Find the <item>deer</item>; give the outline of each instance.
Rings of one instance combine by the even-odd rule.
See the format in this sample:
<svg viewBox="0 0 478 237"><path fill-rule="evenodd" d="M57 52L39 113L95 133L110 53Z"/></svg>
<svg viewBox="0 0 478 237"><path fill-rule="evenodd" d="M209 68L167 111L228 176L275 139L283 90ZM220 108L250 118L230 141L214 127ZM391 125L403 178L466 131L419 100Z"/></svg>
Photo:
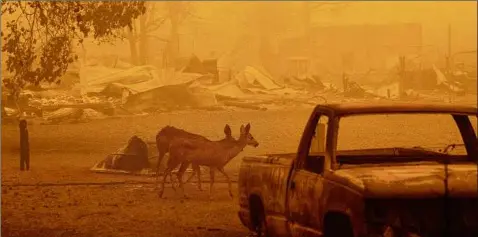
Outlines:
<svg viewBox="0 0 478 237"><path fill-rule="evenodd" d="M158 159L156 167L156 180L158 183L159 177L159 168L162 160L165 154L169 152L170 145L172 140L180 138L182 139L202 141L210 141L210 140L200 135L194 134L178 128L171 126L166 126L159 131L156 136L156 144L158 151ZM230 126L226 123L224 130L225 138L219 141L235 140L234 139L231 134L231 130ZM193 164L193 174L197 173L199 178L198 179L198 187L201 191L200 169L199 165ZM186 164L180 165L186 170L190 163ZM170 179L174 190L174 185L173 181L170 175ZM164 173L165 177L169 174Z"/></svg>
<svg viewBox="0 0 478 237"><path fill-rule="evenodd" d="M189 165L191 164L193 169L193 171L189 177L185 182L185 184L189 182L195 176L197 176L197 181L198 189L201 191L203 191L202 186L200 170L200 165L195 163L189 162L183 162L180 167L179 169L181 170L182 169L186 170ZM222 141L229 140L229 141L233 141L234 139L231 134L231 130L230 127L226 127L224 130L225 136L226 134L226 139L220 140ZM212 178L215 176L213 175L209 177ZM233 145L233 143L231 143L229 144ZM231 157L231 161L233 157ZM227 164L226 162L225 166ZM211 171L214 172L214 171L215 170Z"/></svg>
<svg viewBox="0 0 478 237"><path fill-rule="evenodd" d="M189 183L191 179L195 176L197 176L197 184L198 190L203 191L202 187L201 174L200 169L200 165L199 165L195 163L183 162L180 167L180 170L182 166L185 171L191 163L193 171L189 177L184 183L184 184ZM231 129L227 124L225 128L224 127L224 132L226 136L226 138L220 141L229 140L231 141L234 140L234 139L231 134ZM233 158L235 157L231 157L231 161ZM214 176L210 176L210 178L215 176L213 175ZM171 182L173 182L171 178ZM175 190L174 186L173 189ZM225 166L227 164L226 162ZM222 172L224 172L223 169Z"/></svg>
<svg viewBox="0 0 478 237"><path fill-rule="evenodd" d="M217 170L224 175L228 183L228 189L230 197L233 198L232 189L232 184L229 177L224 171L224 166L233 158L237 156L247 145L255 147L259 147L259 144L251 134L250 131L251 126L248 122L247 126L241 125L240 130L240 135L239 139L235 140L209 141L203 140L190 140L182 138L173 139L170 144L169 150L170 158L169 158L159 193L160 198L163 196L166 177L171 174L173 170L181 164L181 166L177 174L179 185L182 190L184 198L188 198L184 190L184 184L182 180L182 177L190 162L198 166L208 166L210 169L210 183L209 198L212 199L214 180L214 171Z"/></svg>
<svg viewBox="0 0 478 237"><path fill-rule="evenodd" d="M200 165L193 163L191 163L193 170L193 171L189 177L185 182L185 184L190 182L191 179L195 176L197 176L197 180L198 184L197 183L198 190L203 191L202 186L200 169ZM186 170L189 165L189 163L187 162L181 163L180 170L182 166L184 168L183 169ZM210 175L210 179L212 177L214 177L214 175ZM235 157L231 157L231 159L229 160L231 160ZM225 165L227 165L228 161ZM184 167L183 166L187 166L185 167Z"/></svg>

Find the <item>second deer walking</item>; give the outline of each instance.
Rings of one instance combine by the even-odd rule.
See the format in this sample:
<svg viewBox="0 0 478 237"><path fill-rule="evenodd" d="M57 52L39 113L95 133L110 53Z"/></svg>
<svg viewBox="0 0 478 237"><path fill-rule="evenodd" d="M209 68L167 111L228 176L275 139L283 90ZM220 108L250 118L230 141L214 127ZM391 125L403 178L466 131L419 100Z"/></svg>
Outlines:
<svg viewBox="0 0 478 237"><path fill-rule="evenodd" d="M182 164L177 174L181 190L182 189L184 197L187 197L184 191L184 184L182 180L182 177L187 167L192 163L197 166L208 166L210 169L210 186L209 195L212 199L212 195L214 180L214 171L217 170L225 176L228 183L229 193L232 198L232 185L229 177L224 171L224 167L227 163L244 149L246 145L257 147L259 144L250 133L250 123L245 126L243 124L240 129L240 135L239 139L217 141L195 140L191 140L179 138L172 140L169 147L169 151L170 157L167 163L167 167L164 172L163 179L159 193L160 198L163 195L166 178L177 167Z"/></svg>

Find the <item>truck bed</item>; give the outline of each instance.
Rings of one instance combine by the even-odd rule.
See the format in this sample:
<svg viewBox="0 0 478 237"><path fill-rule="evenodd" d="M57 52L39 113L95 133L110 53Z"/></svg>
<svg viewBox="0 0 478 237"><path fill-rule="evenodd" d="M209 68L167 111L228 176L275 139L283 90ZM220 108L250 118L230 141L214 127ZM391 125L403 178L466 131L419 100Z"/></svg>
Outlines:
<svg viewBox="0 0 478 237"><path fill-rule="evenodd" d="M287 185L287 181L292 163L296 156L296 153L292 153L288 154L274 154L258 156L244 157L240 170L239 176L239 182L240 204L241 208L248 208L249 205L248 200L251 195L255 195L260 198L266 208L265 212L270 216L282 217L286 210L285 206Z"/></svg>

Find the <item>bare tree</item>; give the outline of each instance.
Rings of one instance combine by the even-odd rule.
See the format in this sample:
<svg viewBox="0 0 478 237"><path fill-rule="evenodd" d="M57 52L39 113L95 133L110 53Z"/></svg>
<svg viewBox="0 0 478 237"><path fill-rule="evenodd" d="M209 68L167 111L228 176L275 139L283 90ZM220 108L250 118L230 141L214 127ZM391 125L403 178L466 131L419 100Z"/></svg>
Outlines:
<svg viewBox="0 0 478 237"><path fill-rule="evenodd" d="M144 65L149 63L149 41L151 38L158 39L163 41L167 41L166 39L162 39L155 35L154 32L161 28L166 22L167 18L160 13L156 3L152 2L145 2L146 13L142 15L138 19L133 22L133 27L126 29L127 33L127 37L129 42L131 55L131 63L134 65Z"/></svg>
<svg viewBox="0 0 478 237"><path fill-rule="evenodd" d="M178 1L169 1L165 2L167 9L167 18L171 24L170 31L170 38L167 44L164 56L163 65L165 67L176 67L175 62L179 54L179 28L184 21L187 17L192 15L192 3L188 2Z"/></svg>
<svg viewBox="0 0 478 237"><path fill-rule="evenodd" d="M131 28L126 28L126 34L129 41L131 56L131 62L135 65L143 65L149 63L149 40L152 39L158 40L166 42L166 48L163 57L163 67L175 67L174 63L179 53L179 29L181 25L188 16L192 16L192 5L190 2L176 1L168 1L162 3L150 2L146 2L146 13L134 21ZM154 33L169 22L170 24L170 34L169 38L161 38Z"/></svg>

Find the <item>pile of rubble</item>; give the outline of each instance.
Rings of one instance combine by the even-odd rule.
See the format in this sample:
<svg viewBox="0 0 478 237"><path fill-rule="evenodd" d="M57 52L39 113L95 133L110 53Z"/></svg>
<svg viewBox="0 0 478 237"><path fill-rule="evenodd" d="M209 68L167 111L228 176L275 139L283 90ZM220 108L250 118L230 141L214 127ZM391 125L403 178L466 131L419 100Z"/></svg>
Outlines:
<svg viewBox="0 0 478 237"><path fill-rule="evenodd" d="M114 107L120 103L119 101L113 98L107 98L84 96L74 96L68 93L68 91L53 91L56 93L45 93L45 91L36 91L24 90L19 96L18 102L15 103L14 99L8 95L4 95L4 116L8 121L19 117L30 118L42 118L45 123L74 122L79 122L97 118L101 118L114 113Z"/></svg>
<svg viewBox="0 0 478 237"><path fill-rule="evenodd" d="M211 60L202 61L193 56L182 63L179 68L159 69L151 65L135 66L122 62L114 64L117 66L104 66L100 64L86 64L78 67L77 71L68 73L68 83L56 88L29 90L23 91L17 104L7 99L2 113L6 116L19 116L17 108L21 108L22 116L42 117L47 123L57 123L65 121L75 122L115 115L127 114L131 115L182 109L205 109L209 110L226 109L245 109L264 110L290 106L309 106L344 99L372 99L387 100L402 99L415 100L427 97L426 93L418 92L421 85L410 84L404 89L399 87L399 81L396 77L388 81L381 76L381 85L367 86L359 83L359 79L343 75L340 90L335 84L324 82L319 76L313 75L290 76L281 80L274 79L263 67L246 65L234 72L229 70L226 77L222 76L217 67L217 61ZM437 90L446 90L454 93L461 91L459 84L450 82L435 66L426 78L421 73L420 80L411 80Z"/></svg>

